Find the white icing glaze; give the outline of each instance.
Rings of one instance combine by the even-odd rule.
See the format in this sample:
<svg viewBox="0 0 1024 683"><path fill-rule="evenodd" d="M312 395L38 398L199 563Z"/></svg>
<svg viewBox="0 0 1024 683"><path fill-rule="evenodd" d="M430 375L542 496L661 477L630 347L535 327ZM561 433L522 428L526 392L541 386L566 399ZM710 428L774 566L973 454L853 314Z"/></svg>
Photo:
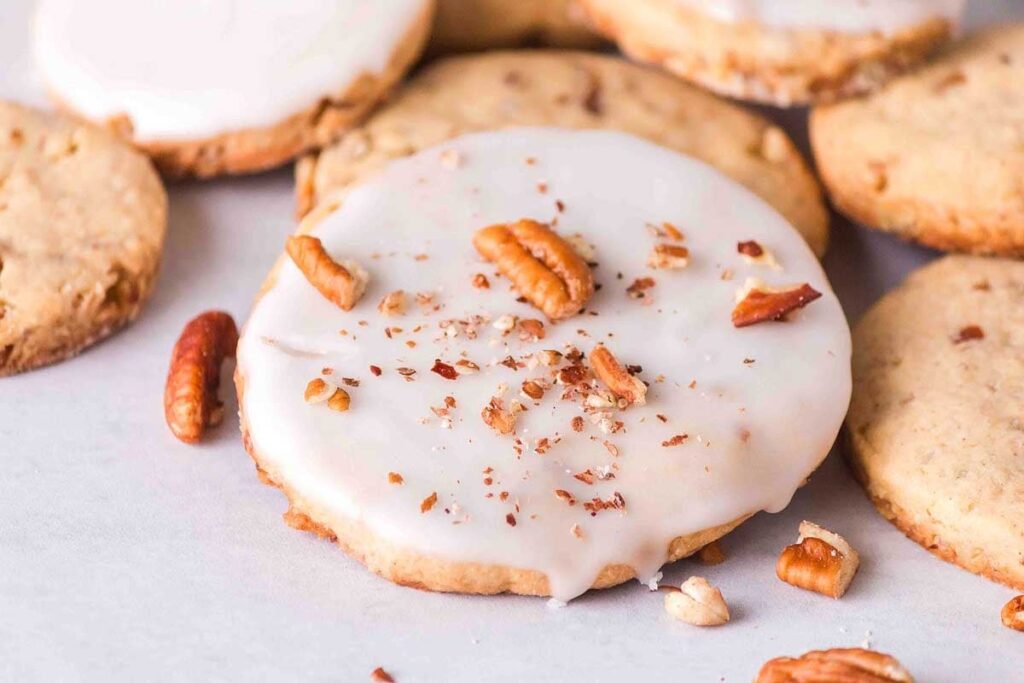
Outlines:
<svg viewBox="0 0 1024 683"><path fill-rule="evenodd" d="M383 72L399 43L427 8L430 0L297 0L258 2L230 0L42 0L36 16L34 51L42 76L55 95L84 116L97 121L123 113L131 117L139 141L201 139L228 131L272 126L312 106L322 97L340 94L362 74Z"/></svg>
<svg viewBox="0 0 1024 683"><path fill-rule="evenodd" d="M852 33L865 33L877 31L888 33L923 23L938 16L959 24L966 0L676 0L682 4L701 10L721 21L731 22L752 21L779 28L807 29L816 28Z"/></svg>
<svg viewBox="0 0 1024 683"><path fill-rule="evenodd" d="M238 362L245 381L244 409L255 449L284 482L329 515L360 520L393 543L436 557L536 569L547 573L555 599L567 600L583 592L607 563L630 563L647 582L664 562L668 540L762 510L779 511L830 450L848 406L851 387L849 327L820 266L797 232L756 195L698 161L620 133L522 129L466 136L390 165L346 196L341 207L312 231L336 258L355 258L371 276L367 295L349 314L324 300L290 261L284 261L275 284L257 304L243 333ZM557 216L561 234L582 233L596 248L595 278L601 285L584 314L547 328L547 339L533 344L481 324L478 339L444 338L439 321L476 314L540 319L476 253L470 238L482 226L529 217L548 222ZM650 386L646 405L615 413L627 429L609 436L589 422L579 435L569 425L582 410L555 387L518 419L517 433L528 445L517 459L512 436L498 436L479 416L500 382L511 387L504 400L515 398L522 380L546 375L545 367L515 371L494 362L572 343L587 353L600 339L626 364L639 364ZM736 293L750 275L777 286L806 282L825 294L786 323L766 323L738 330L729 321ZM644 265L655 242L644 225L666 221L683 229L692 258L684 271L652 271ZM303 388L325 368L359 380L347 414L303 403ZM434 292L442 310L426 314L414 301L403 317L383 317L375 307L386 292ZM430 371L436 357L453 364L463 351L482 371L451 382ZM771 251L783 269L749 263L737 253L737 242L755 239ZM589 516L580 503L618 491L628 509ZM626 296L626 286L643 275L656 278L651 306ZM572 473L615 466L616 479L584 485ZM458 400L450 430L431 411L448 394ZM564 438L541 456L530 445L556 433ZM439 502L430 513L420 513L420 501L436 490ZM485 273L492 285L484 291L470 285L474 273ZM554 495L555 488L570 491L580 502L571 507ZM661 443L682 432L690 436L682 446L663 447ZM399 366L416 369L415 382L403 381ZM387 483L391 471L403 475L403 486ZM601 444L606 439L619 449L617 458ZM378 378L367 369L372 363L384 369ZM509 511L518 519L514 529L505 520ZM722 280L723 269L733 269L735 278ZM387 338L388 325L404 329ZM487 466L494 485L483 483ZM583 538L570 532L579 523Z"/></svg>

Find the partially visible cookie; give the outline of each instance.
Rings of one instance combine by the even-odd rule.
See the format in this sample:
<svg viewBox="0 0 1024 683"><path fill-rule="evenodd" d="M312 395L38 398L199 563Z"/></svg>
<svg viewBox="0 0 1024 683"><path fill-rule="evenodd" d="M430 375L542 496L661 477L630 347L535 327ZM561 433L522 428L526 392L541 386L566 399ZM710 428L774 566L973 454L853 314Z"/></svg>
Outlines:
<svg viewBox="0 0 1024 683"><path fill-rule="evenodd" d="M937 248L981 254L1024 255L1024 24L1000 26L980 33L955 46L934 63L900 79L871 97L816 109L811 116L811 137L820 172L836 206L858 221Z"/></svg>
<svg viewBox="0 0 1024 683"><path fill-rule="evenodd" d="M847 423L853 467L879 511L914 540L941 557L971 571L1018 588L1024 588L1024 262L951 255L916 272L872 308L855 329L853 362L854 392Z"/></svg>
<svg viewBox="0 0 1024 683"><path fill-rule="evenodd" d="M304 214L326 195L365 177L392 159L410 154L465 133L525 126L555 126L579 129L604 129L628 132L709 163L761 196L794 224L820 256L828 241L828 218L817 182L786 133L763 118L695 89L669 76L611 57L575 52L510 51L450 58L433 64L397 91L392 100L369 120L314 157L303 160L297 168L297 196L300 214Z"/></svg>
<svg viewBox="0 0 1024 683"><path fill-rule="evenodd" d="M38 68L56 102L90 121L109 124L152 156L161 171L170 176L210 176L253 172L278 166L307 151L324 145L362 120L419 57L432 23L435 0L393 0L386 2L304 0L250 3L154 2L43 0L36 16L34 49Z"/></svg>
<svg viewBox="0 0 1024 683"><path fill-rule="evenodd" d="M150 292L159 266L166 226L167 208L166 192L148 159L109 133L92 126L0 101L0 377L68 358L136 317Z"/></svg>
<svg viewBox="0 0 1024 683"><path fill-rule="evenodd" d="M671 72L727 96L784 106L824 101L870 91L894 75L923 60L954 34L964 0L757 0L742 2L731 0L579 0L581 6L596 30L616 41L624 52L638 60L659 65Z"/></svg>
<svg viewBox="0 0 1024 683"><path fill-rule="evenodd" d="M585 48L599 46L603 41L582 24L578 8L569 0L443 0L439 0L437 13L428 51L433 54L525 46L544 46L570 48Z"/></svg>

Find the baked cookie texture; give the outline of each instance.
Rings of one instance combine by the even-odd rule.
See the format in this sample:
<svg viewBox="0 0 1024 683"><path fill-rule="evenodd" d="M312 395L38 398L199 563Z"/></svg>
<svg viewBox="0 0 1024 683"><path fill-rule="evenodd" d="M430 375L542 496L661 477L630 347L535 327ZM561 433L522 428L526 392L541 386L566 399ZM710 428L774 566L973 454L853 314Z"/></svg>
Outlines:
<svg viewBox="0 0 1024 683"><path fill-rule="evenodd" d="M1024 391L1024 262L952 255L922 268L874 306L855 329L853 362L854 390L847 425L852 467L879 511L911 538L940 557L996 581L1024 590L1024 413L1021 401Z"/></svg>
<svg viewBox="0 0 1024 683"><path fill-rule="evenodd" d="M583 25L581 13L571 0L518 0L511 2L504 0L439 0L435 22L427 53L436 54L511 47L540 46L584 49L601 45L603 40Z"/></svg>
<svg viewBox="0 0 1024 683"><path fill-rule="evenodd" d="M956 29L947 19L937 18L888 34L877 32L857 34L814 28L785 28L763 25L753 21L727 22L677 0L580 0L580 5L595 30L615 41L624 53L637 60L658 65L676 75L727 96L781 106L823 102L871 91L911 66L919 63L952 37Z"/></svg>
<svg viewBox="0 0 1024 683"><path fill-rule="evenodd" d="M361 127L353 130L317 155L303 158L296 168L296 192L299 215L304 214L330 193L359 181L390 161L469 132L526 126L556 126L577 129L609 129L630 133L707 162L761 196L797 228L819 256L827 249L828 216L817 181L788 136L767 120L700 91L666 75L612 57L573 52L509 51L454 57L434 63L395 93L394 97Z"/></svg>
<svg viewBox="0 0 1024 683"><path fill-rule="evenodd" d="M810 127L814 153L824 182L836 207L859 222L943 250L1024 257L1024 101L1024 23L994 28L977 34L948 50L935 62L900 79L869 98L814 109Z"/></svg>
<svg viewBox="0 0 1024 683"><path fill-rule="evenodd" d="M387 95L419 58L430 34L434 13L434 5L428 2L405 36L398 43L385 69L378 73L363 73L360 77L337 92L326 94L311 106L270 127L231 130L206 138L194 140L135 140L131 118L123 115L101 122L121 136L135 142L136 146L150 156L162 174L169 178L195 177L200 178L253 173L271 169L286 163L306 152L328 145L345 131L360 123ZM50 93L54 102L71 113L75 113L72 107L61 101L59 93Z"/></svg>
<svg viewBox="0 0 1024 683"><path fill-rule="evenodd" d="M66 359L136 318L151 291L159 266L167 220L167 197L157 174L146 158L107 132L64 116L47 114L0 100L0 377Z"/></svg>

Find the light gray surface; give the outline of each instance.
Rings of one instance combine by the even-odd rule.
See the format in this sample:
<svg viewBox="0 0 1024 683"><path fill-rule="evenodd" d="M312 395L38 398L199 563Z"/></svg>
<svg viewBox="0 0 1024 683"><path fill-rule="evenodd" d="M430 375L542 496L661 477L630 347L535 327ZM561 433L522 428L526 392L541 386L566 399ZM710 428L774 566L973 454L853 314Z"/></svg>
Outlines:
<svg viewBox="0 0 1024 683"><path fill-rule="evenodd" d="M635 584L584 596L562 610L547 609L543 600L513 597L481 598L432 594L397 587L370 574L335 548L283 525L284 497L259 483L230 419L200 448L175 442L163 423L162 390L170 350L185 320L203 309L222 306L244 321L252 297L293 225L290 170L252 178L172 187L171 225L158 291L136 325L74 360L0 382L0 680L368 680L369 672L381 664L400 681L750 681L764 660L817 648L870 645L896 655L924 682L1022 680L1024 638L1000 625L998 611L1013 592L941 562L908 540L875 513L835 452L783 514L760 515L723 541L729 561L709 569L686 560L666 569L666 580L677 583L697 572L723 588L734 620L724 628L701 630L667 619L660 598ZM931 253L836 220L827 268L852 320ZM863 565L847 597L837 602L786 586L774 577L774 560L805 517L843 533L862 554ZM0 0L0 96L39 102L26 54L28 1ZM975 2L974 25L1011 16L1024 17L1024 2ZM800 138L803 115L774 113Z"/></svg>

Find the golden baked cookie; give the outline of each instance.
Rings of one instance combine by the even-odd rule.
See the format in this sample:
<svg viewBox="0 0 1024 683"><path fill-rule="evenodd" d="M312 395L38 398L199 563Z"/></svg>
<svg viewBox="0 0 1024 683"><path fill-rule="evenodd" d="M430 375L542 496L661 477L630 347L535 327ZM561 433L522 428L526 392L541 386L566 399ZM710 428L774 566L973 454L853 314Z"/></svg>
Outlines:
<svg viewBox="0 0 1024 683"><path fill-rule="evenodd" d="M110 134L93 126L0 100L0 377L66 359L136 318L150 292L159 266L167 220L167 197L158 176L147 158Z"/></svg>
<svg viewBox="0 0 1024 683"><path fill-rule="evenodd" d="M527 46L542 46L583 49L600 45L603 41L582 23L578 8L569 0L439 0L436 18L428 49L431 54Z"/></svg>
<svg viewBox="0 0 1024 683"><path fill-rule="evenodd" d="M245 443L265 481L281 488L289 499L288 523L332 539L375 572L397 583L442 591L550 595L561 601L635 577L652 584L662 564L694 552L760 510L779 511L829 452L848 407L850 338L844 314L814 253L793 226L754 193L706 163L630 134L604 129L521 127L468 133L380 163L310 212L267 280L240 338L236 380Z"/></svg>
<svg viewBox="0 0 1024 683"><path fill-rule="evenodd" d="M42 0L35 21L34 49L37 66L55 102L85 119L109 125L151 156L164 175L205 177L256 172L278 166L307 151L321 147L359 122L381 101L419 57L432 26L435 0L397 0L367 3L354 0L294 0L278 3L137 3L120 0Z"/></svg>
<svg viewBox="0 0 1024 683"><path fill-rule="evenodd" d="M1024 92L1024 23L987 29L952 47L933 63L895 81L881 91L866 98L814 109L811 119L811 137L819 170L837 208L861 223L940 249L973 253L1024 256Z"/></svg>
<svg viewBox="0 0 1024 683"><path fill-rule="evenodd" d="M606 129L627 132L707 162L757 193L794 224L820 256L828 242L828 217L817 182L786 133L764 119L657 72L612 57L574 52L510 51L449 58L433 64L397 91L393 98L367 121L316 156L303 159L297 167L296 191L300 215L305 213L327 194L363 178L394 158L405 156L464 133L524 126L556 126L580 129Z"/></svg>
<svg viewBox="0 0 1024 683"><path fill-rule="evenodd" d="M675 74L726 96L783 106L832 100L873 90L894 75L923 60L954 34L964 0L830 0L757 0L741 3L730 0L580 0L580 5L597 31L616 41L621 49L633 58L658 65Z"/></svg>
<svg viewBox="0 0 1024 683"><path fill-rule="evenodd" d="M1018 588L1024 588L1024 415L1021 404L1024 396L1024 262L963 256L949 256L920 269L873 307L855 328L853 366L854 394L847 422L852 466L879 511L914 540L937 555L971 571Z"/></svg>

